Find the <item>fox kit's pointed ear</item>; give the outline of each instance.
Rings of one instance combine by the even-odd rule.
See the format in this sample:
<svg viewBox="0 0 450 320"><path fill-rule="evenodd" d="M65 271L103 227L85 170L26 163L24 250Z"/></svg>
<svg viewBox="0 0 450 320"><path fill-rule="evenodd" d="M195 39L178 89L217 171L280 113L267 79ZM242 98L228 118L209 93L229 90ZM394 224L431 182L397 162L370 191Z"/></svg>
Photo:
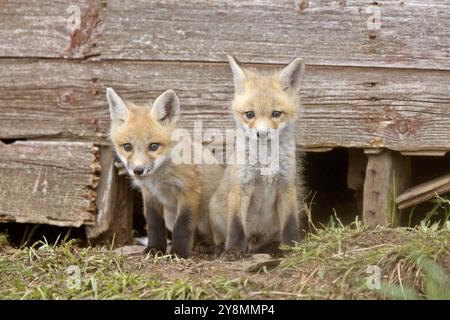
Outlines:
<svg viewBox="0 0 450 320"><path fill-rule="evenodd" d="M106 95L109 107L111 120L117 122L117 123L121 123L125 122L128 116L128 110L125 103L119 95L111 88L106 88Z"/></svg>
<svg viewBox="0 0 450 320"><path fill-rule="evenodd" d="M280 73L279 78L282 84L284 90L292 89L296 92L299 92L301 80L303 76L305 67L303 59L299 58L296 58L285 67Z"/></svg>
<svg viewBox="0 0 450 320"><path fill-rule="evenodd" d="M167 90L156 99L151 110L151 116L156 120L164 125L168 124L177 123L179 120L181 111L180 110L180 101L178 97L175 92L176 91L171 90Z"/></svg>
<svg viewBox="0 0 450 320"><path fill-rule="evenodd" d="M245 72L239 61L234 57L230 55L227 56L229 61L233 76L233 80L235 89L235 93L238 94L243 93L244 89L244 81L247 77Z"/></svg>

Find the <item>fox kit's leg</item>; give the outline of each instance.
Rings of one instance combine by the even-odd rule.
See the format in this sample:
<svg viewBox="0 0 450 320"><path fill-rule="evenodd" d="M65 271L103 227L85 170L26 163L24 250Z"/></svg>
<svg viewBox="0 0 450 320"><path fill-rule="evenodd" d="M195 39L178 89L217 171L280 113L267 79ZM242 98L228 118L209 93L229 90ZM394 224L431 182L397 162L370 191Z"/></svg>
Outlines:
<svg viewBox="0 0 450 320"><path fill-rule="evenodd" d="M242 185L237 185L232 187L228 195L227 210L228 208L227 223L227 233L225 249L226 258L231 259L241 258L246 249L246 235L245 226L248 210L250 203L252 191L251 187L244 189Z"/></svg>
<svg viewBox="0 0 450 320"><path fill-rule="evenodd" d="M290 184L290 185L280 188L278 192L277 203L277 212L280 222L281 242L285 244L291 244L294 242L299 242L300 238L299 221L298 204L297 195L297 191L294 183Z"/></svg>
<svg viewBox="0 0 450 320"><path fill-rule="evenodd" d="M223 253L225 249L225 245L227 234L227 198L228 194L226 190L220 190L211 198L210 207L210 222L211 230L213 235L214 249L214 256L219 257Z"/></svg>
<svg viewBox="0 0 450 320"><path fill-rule="evenodd" d="M209 207L209 217L210 225L213 237L214 247L215 245L214 254L217 256L221 254L224 250L227 230L227 200L226 202L227 195L225 191L219 189L214 195L211 199Z"/></svg>
<svg viewBox="0 0 450 320"><path fill-rule="evenodd" d="M148 238L147 248L145 249L145 253L149 252L154 253L160 252L165 253L167 245L167 233L165 224L163 216L163 208L161 204L146 190L142 188L142 194L144 202L144 211L146 218Z"/></svg>
<svg viewBox="0 0 450 320"><path fill-rule="evenodd" d="M193 245L198 214L198 211L200 207L200 197L197 195L190 195L188 199L183 197L179 201L176 221L172 233L172 244L171 253L182 257L186 257L190 255Z"/></svg>

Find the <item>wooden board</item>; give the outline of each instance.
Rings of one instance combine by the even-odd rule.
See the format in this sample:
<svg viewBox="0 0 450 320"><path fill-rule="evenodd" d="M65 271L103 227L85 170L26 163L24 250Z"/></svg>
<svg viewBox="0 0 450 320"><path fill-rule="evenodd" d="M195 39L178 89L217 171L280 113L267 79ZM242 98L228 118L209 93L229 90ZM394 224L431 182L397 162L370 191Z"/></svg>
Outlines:
<svg viewBox="0 0 450 320"><path fill-rule="evenodd" d="M99 59L116 59L225 62L227 54L236 54L242 61L261 63L285 63L296 56L303 56L308 64L320 65L363 66L439 69L449 69L450 23L448 16L450 4L447 0L402 0L370 1L322 0L240 1L236 0L226 1L197 0L192 1L156 0L121 1L117 0L44 1L40 0L0 0L1 17L0 22L0 56L7 57L85 58L95 56ZM74 13L72 5L80 8L80 29L70 30Z"/></svg>
<svg viewBox="0 0 450 320"><path fill-rule="evenodd" d="M133 217L134 209L137 200L136 193L131 187L130 177L128 175L118 176L117 169L114 165L114 158L111 148L105 147L100 149L100 162L102 169L99 183L97 189L97 198L96 202L97 210L96 224L86 226L86 234L88 239L91 244L106 243L111 244L111 240L114 239L114 246L121 246L132 242Z"/></svg>
<svg viewBox="0 0 450 320"><path fill-rule="evenodd" d="M400 209L404 209L421 203L433 198L437 195L439 195L450 191L450 174L437 178L431 180L411 188L407 190L396 198L396 202L399 208Z"/></svg>
<svg viewBox="0 0 450 320"><path fill-rule="evenodd" d="M163 0L154 1L140 0L127 2L126 11L122 0L110 0L107 5L103 19L103 33L98 45L102 59L168 60L177 61L226 61L226 54L236 54L242 61L260 63L285 63L297 56L304 57L307 65L371 66L444 69L450 69L449 49L450 45L450 3L445 0L348 1L344 0L289 0L213 1L207 0L185 1ZM373 20L379 11L381 20L380 28Z"/></svg>
<svg viewBox="0 0 450 320"><path fill-rule="evenodd" d="M50 224L60 226L71 226L78 227L84 224L93 224L95 220L95 189L98 179L98 163L96 159L96 147L89 143L73 142L43 142L19 141L13 144L6 144L0 143L0 222L18 222Z"/></svg>
<svg viewBox="0 0 450 320"><path fill-rule="evenodd" d="M183 126L192 127L195 120L204 120L204 128L234 128L229 108L233 90L230 71L226 64L125 62L81 62L4 59L0 61L0 138L75 139L107 143L107 134L109 127L109 118L104 89L107 85L112 86L127 99L143 103L155 98L168 88L175 89L181 98ZM306 72L302 97L304 112L298 120L297 143L307 148L349 147L362 148L386 148L403 151L420 150L450 150L450 72L442 71L339 67L309 67Z"/></svg>

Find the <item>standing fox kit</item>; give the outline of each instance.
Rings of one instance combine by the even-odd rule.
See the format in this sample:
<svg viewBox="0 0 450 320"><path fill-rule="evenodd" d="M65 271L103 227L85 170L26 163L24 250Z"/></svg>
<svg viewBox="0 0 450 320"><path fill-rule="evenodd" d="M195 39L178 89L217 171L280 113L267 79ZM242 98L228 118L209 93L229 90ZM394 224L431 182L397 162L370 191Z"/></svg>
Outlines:
<svg viewBox="0 0 450 320"><path fill-rule="evenodd" d="M233 163L227 167L223 178L210 203L210 221L215 243L219 247L224 245L226 257L234 259L246 252L260 252L273 247L273 244L298 242L300 238L296 159L294 131L300 102L299 97L300 81L304 71L303 59L295 59L278 74L261 74L243 68L235 58L228 56L234 80L235 96L232 105L232 112L238 129L242 130L249 139L264 140L279 139L279 170L263 175L259 165ZM273 128L278 134L270 137ZM249 153L247 144L244 152Z"/></svg>
<svg viewBox="0 0 450 320"><path fill-rule="evenodd" d="M176 164L172 161L171 154L176 142L172 141L172 133L177 127L180 117L180 102L174 91L170 90L165 92L156 99L152 106L137 106L120 98L111 88L107 88L107 100L110 108L111 124L111 138L116 152L136 186L140 188L142 193L148 233L148 241L146 252L165 252L167 245L166 228L172 232L172 246L171 253L184 257L189 255L192 248L195 232L207 239L210 235L207 206L214 190L214 181L218 181L223 172L218 172L214 169L191 164Z"/></svg>

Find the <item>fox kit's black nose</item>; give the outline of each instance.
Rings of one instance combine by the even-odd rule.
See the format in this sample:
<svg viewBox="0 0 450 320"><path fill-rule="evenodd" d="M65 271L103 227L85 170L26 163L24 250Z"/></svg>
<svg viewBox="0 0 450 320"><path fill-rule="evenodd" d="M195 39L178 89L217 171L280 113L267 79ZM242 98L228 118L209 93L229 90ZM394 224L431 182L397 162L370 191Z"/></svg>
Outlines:
<svg viewBox="0 0 450 320"><path fill-rule="evenodd" d="M140 167L137 167L133 169L134 174L137 176L141 176L144 172L144 168Z"/></svg>

